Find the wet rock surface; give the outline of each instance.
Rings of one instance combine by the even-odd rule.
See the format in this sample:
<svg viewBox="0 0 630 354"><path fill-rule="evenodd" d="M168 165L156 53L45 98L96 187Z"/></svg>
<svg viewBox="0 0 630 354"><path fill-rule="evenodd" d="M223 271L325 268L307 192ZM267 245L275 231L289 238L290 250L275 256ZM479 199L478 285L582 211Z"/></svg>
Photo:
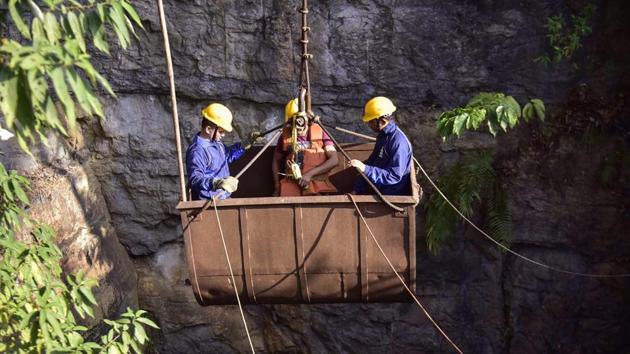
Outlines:
<svg viewBox="0 0 630 354"><path fill-rule="evenodd" d="M323 1L312 4L310 50L315 56L312 69L313 99L316 111L329 122L363 133L370 133L359 120L363 103L373 95L387 95L397 103L399 123L411 139L416 155L434 177L468 150L497 146L511 203L514 225L514 250L551 265L581 272L611 273L630 270L628 263L628 168L622 169L613 187L603 187L599 180L602 160L619 149L615 144L602 144L594 152L577 139L557 139L552 145L536 146L524 127L513 136L498 142L484 134L469 134L462 139L442 143L435 133L435 118L443 109L462 104L478 91L504 91L522 102L530 96L543 98L551 110L566 102L566 90L575 83L575 72L565 63L550 69L531 64L545 49L544 19L565 8L559 1L366 1ZM149 310L162 329L153 333L153 353L236 353L250 350L236 306L199 308L188 284L179 217L175 207L179 197L176 156L165 68L155 2L135 1L146 27L129 52L114 51L111 57L98 56L98 66L120 96L106 102L107 120L83 121L80 138L65 158L88 172L92 192L105 200L107 209L95 214L111 216L111 224L132 260L137 275L139 307ZM419 207L417 291L431 315L466 353L560 353L623 352L628 346L630 287L626 280L578 278L544 271L497 250L472 229L461 227L455 241L437 257L425 250L422 211ZM285 102L296 94L299 55L297 2L267 0L259 1L165 1L174 58L184 149L198 129L201 109L210 102L219 101L231 108L242 131L263 130L281 122ZM246 314L257 353L406 353L451 352L450 348L413 304L373 304L365 305L296 305L246 306ZM129 260L123 264L128 274L110 273L109 278L128 283ZM123 303L128 285L114 285L117 301ZM608 13L610 3L598 2ZM241 139L235 132L227 142ZM355 141L340 134L341 141Z"/></svg>

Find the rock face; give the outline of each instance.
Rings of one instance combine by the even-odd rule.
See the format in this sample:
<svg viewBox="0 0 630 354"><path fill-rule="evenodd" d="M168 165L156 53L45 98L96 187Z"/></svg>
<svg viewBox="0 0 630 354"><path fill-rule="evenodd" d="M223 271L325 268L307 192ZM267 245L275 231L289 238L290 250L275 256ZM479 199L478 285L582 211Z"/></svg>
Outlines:
<svg viewBox="0 0 630 354"><path fill-rule="evenodd" d="M463 103L478 91L503 91L523 102L530 96L544 99L551 112L565 103L567 90L576 84L576 74L567 63L548 68L533 64L533 59L545 52L545 17L567 10L560 1L351 1L331 0L311 3L312 86L315 109L328 121L356 131L369 133L359 119L363 103L374 95L390 96L398 107L398 119L414 145L415 153L433 177L467 150L496 146L500 170L510 193L514 225L513 250L562 269L593 273L629 271L628 250L628 164L620 164L612 188L597 182L607 155L628 150L627 143L602 143L594 151L577 139L555 139L541 145L527 133L534 128L524 127L498 142L481 133L443 144L436 135L434 120L441 110ZM84 121L71 157L82 170L81 175L97 197L103 196L116 233L132 258L138 277L139 306L150 311L161 327L152 349L158 353L225 353L249 351L236 306L199 308L188 285L179 218L174 208L179 197L175 146L169 106L168 88L155 2L135 1L146 29L129 52L114 51L112 57L98 57L98 65L120 96L106 103L107 120ZM462 228L452 244L436 257L425 250L423 227L418 228L418 293L431 314L457 344L467 353L622 352L628 347L630 285L626 280L581 278L550 272L498 251L472 229ZM199 127L199 111L210 102L219 101L231 108L242 131L267 128L281 122L284 104L296 94L299 57L297 1L216 1L165 1L174 58L184 149ZM368 305L250 306L245 309L257 352L280 353L407 353L452 352L413 304ZM609 46L588 42L589 47L619 59L596 61L597 72L608 85L624 78L603 68L627 61L627 53L605 49L624 47L625 37L616 37L619 42ZM596 1L600 9L593 32L611 35L628 30L613 31L604 21L621 18L629 9L621 2ZM111 272L108 278L132 284L135 276ZM92 231L90 222L76 221ZM96 235L107 238L114 230ZM127 260L122 269L132 269Z"/></svg>
<svg viewBox="0 0 630 354"><path fill-rule="evenodd" d="M8 157L1 160L7 167L19 170L30 179L31 185L29 214L34 219L51 225L57 234L57 242L64 255L62 266L64 272L75 274L80 270L84 271L85 275L100 282L98 287L93 289L100 305L95 310L95 319L86 319L93 324L104 318L115 318L129 307L136 308L138 304L137 283L137 274L131 270L133 265L129 256L118 240L116 231L112 224L99 182L89 165L78 163L68 152L67 143L50 136L48 146L34 149L32 157L25 154L12 144L4 142L0 144L1 151L9 151Z"/></svg>

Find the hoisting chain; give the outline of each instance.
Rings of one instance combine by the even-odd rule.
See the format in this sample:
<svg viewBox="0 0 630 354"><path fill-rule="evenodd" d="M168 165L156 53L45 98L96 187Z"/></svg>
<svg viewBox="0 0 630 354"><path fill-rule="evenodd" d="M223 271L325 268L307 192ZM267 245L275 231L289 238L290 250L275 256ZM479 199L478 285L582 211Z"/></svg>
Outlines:
<svg viewBox="0 0 630 354"><path fill-rule="evenodd" d="M311 29L308 25L308 20L307 16L309 12L308 7L308 0L302 0L302 7L299 11L302 15L302 35L300 41L302 47L301 62L298 93L299 111L306 112L308 116L309 124L318 124L322 129L330 138L346 159L349 161L350 157L326 128L319 118L319 116L314 115L312 111L312 106L309 67L309 61L313 56L308 51L308 33ZM369 179L363 172L359 171L359 174L374 191L383 202L393 209L399 212L404 212L404 209L395 205L388 200ZM292 125L292 133L295 133L295 124Z"/></svg>

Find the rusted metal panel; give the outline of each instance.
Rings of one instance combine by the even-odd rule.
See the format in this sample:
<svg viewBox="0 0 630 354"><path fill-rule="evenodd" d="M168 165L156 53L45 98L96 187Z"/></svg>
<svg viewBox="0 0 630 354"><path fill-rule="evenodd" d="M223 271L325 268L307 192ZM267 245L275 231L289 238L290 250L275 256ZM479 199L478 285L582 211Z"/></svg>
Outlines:
<svg viewBox="0 0 630 354"><path fill-rule="evenodd" d="M241 198L232 198L218 203L217 207L237 284L231 284L227 262L222 245L216 216L213 207L197 215L205 201L186 202L178 204L184 229L187 259L193 292L201 305L235 304L233 285L243 302L255 304L272 303L388 302L409 300L408 296L369 235L348 197L343 195L304 197L246 197L245 192L241 192ZM415 289L415 208L419 195L410 191L410 196L391 197L392 201L405 208L406 213L397 213L372 196L355 196L356 200L369 225L397 271L411 287ZM257 173L243 175L240 185L266 184L263 172L269 172L269 167L260 165ZM354 180L355 174L351 173L340 163L335 174L339 186L351 189L351 183L339 176ZM349 151L365 159L371 150L371 144L353 147Z"/></svg>

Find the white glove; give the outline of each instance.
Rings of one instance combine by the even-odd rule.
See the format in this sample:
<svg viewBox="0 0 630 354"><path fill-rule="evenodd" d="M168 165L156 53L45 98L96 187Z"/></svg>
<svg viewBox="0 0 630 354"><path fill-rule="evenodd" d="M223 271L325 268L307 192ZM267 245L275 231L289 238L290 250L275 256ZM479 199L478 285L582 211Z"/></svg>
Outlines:
<svg viewBox="0 0 630 354"><path fill-rule="evenodd" d="M222 179L215 179L213 182L213 186L215 190L220 189L221 189L229 193L232 193L236 191L238 187L238 183L239 181L237 178L230 176L227 177Z"/></svg>
<svg viewBox="0 0 630 354"><path fill-rule="evenodd" d="M354 159L349 161L350 165L354 167L360 171L361 172L365 172L365 169L366 167L364 163L358 160Z"/></svg>

